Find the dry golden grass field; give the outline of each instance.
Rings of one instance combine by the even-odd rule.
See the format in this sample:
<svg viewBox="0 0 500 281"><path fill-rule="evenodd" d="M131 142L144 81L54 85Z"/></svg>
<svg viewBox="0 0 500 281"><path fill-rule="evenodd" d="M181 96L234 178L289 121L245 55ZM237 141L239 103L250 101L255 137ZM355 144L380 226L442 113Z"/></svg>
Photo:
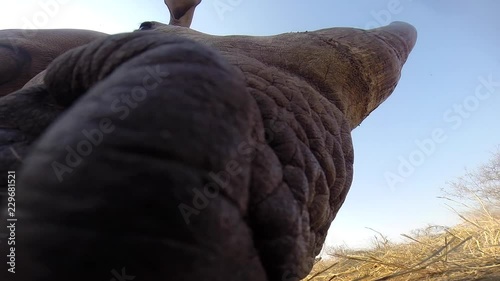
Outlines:
<svg viewBox="0 0 500 281"><path fill-rule="evenodd" d="M374 246L365 250L353 250L338 248L329 250L330 258L324 259L316 263L310 275L303 280L320 281L376 281L388 280L399 281L427 280L438 281L450 280L463 281L470 280L493 281L500 281L500 153L497 152L489 163L482 166L476 171L467 173L462 177L451 183L449 189L444 191L448 196L443 198L463 206L456 213L461 218L462 222L452 227L432 226L414 231L411 235L403 235L407 241L403 243L392 243L382 233L377 233Z"/></svg>

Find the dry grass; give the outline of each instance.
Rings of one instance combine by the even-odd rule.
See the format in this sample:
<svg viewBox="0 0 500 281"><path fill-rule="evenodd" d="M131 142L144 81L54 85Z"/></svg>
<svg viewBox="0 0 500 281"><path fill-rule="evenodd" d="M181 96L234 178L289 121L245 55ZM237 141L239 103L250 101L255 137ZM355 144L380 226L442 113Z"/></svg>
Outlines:
<svg viewBox="0 0 500 281"><path fill-rule="evenodd" d="M342 249L335 249L330 260L317 262L312 272L305 280L318 281L350 281L361 280L365 281L398 280L410 281L417 280L430 280L434 281L455 280L459 281L472 280L492 281L500 280L500 217L498 213L494 214L480 202L479 206L475 211L457 213L464 221L457 226L449 228L436 226L416 231L411 235L402 235L409 240L405 243L393 244L378 232L376 243L373 248L363 251L357 251Z"/></svg>
<svg viewBox="0 0 500 281"><path fill-rule="evenodd" d="M449 189L443 190L447 196L443 198L461 206L460 213L450 207L462 219L461 223L453 227L432 226L415 231L410 235L402 235L409 240L405 243L394 244L378 231L374 247L363 251L357 251L346 249L334 249L331 259L317 263L309 276L304 279L309 281L355 281L359 280L368 281L380 281L384 280L399 281L427 280L434 281L452 280L457 281L475 280L480 281L500 281L500 145L490 161L450 183Z"/></svg>

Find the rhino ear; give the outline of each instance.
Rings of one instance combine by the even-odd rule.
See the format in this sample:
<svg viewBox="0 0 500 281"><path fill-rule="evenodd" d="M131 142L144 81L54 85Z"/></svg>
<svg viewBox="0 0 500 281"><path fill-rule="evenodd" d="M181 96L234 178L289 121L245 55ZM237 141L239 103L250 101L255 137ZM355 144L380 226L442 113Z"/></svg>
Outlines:
<svg viewBox="0 0 500 281"><path fill-rule="evenodd" d="M196 6L200 4L202 0L164 0L164 2L167 6L170 12L170 20L169 24L174 25L186 27L190 27L193 17Z"/></svg>

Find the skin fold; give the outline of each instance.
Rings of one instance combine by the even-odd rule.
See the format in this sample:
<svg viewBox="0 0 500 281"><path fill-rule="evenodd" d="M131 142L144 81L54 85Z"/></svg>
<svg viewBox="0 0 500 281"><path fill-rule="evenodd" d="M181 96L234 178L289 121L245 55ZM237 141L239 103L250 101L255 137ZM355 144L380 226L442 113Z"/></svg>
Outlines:
<svg viewBox="0 0 500 281"><path fill-rule="evenodd" d="M54 59L67 51L108 35L104 33L89 30L67 29L52 29L30 30L9 29L5 30L0 30L0 96L4 96L25 86L27 87L42 83L44 73L41 73ZM186 27L190 27L196 6L201 3L201 0L163 0L170 12L170 25Z"/></svg>
<svg viewBox="0 0 500 281"><path fill-rule="evenodd" d="M102 37L67 52L52 61L43 75L29 86L0 98L0 168L2 185L7 170L17 170L16 216L20 222L16 227L16 280L111 280L121 273L142 280L300 280L310 272L315 257L321 249L329 227L343 203L352 182L354 155L350 133L393 92L399 80L403 66L416 42L416 30L409 24L398 22L377 29L331 28L308 32L288 33L271 36L212 36L183 27L151 22L145 28L134 32ZM0 279L12 278L5 260ZM7 254L10 245L0 242L0 251ZM3 210L2 221L9 215Z"/></svg>
<svg viewBox="0 0 500 281"><path fill-rule="evenodd" d="M56 58L68 50L83 45L96 39L104 37L108 35L97 31L70 29L23 30L15 29L0 30L0 96L6 95L21 88L31 79L39 73L47 68L48 64Z"/></svg>

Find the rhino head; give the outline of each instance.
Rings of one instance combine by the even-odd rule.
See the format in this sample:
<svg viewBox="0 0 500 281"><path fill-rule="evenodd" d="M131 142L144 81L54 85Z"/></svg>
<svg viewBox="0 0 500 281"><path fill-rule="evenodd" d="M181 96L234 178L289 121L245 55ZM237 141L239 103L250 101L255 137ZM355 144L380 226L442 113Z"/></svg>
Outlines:
<svg viewBox="0 0 500 281"><path fill-rule="evenodd" d="M120 271L143 280L297 280L306 276L323 244L329 227L346 197L352 181L354 157L350 133L394 91L405 63L416 41L416 30L409 24L398 21L377 29L334 28L269 36L214 36L183 27L151 22L136 32L106 36L61 55L50 64L40 83L0 98L0 145L2 184L7 170L18 170L16 199L22 206L16 215L21 222L17 228L19 263L26 269L19 273L23 280L107 280ZM174 19L181 19L191 9L179 7L170 10ZM1 243L2 252L8 252L7 243Z"/></svg>

